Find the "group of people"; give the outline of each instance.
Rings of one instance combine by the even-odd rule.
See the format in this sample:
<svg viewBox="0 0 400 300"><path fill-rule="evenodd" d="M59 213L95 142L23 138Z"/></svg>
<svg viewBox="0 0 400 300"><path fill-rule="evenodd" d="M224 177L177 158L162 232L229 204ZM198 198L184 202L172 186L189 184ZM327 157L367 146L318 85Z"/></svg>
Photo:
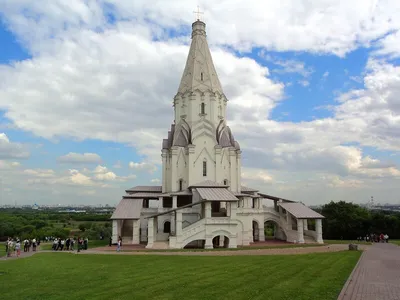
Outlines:
<svg viewBox="0 0 400 300"><path fill-rule="evenodd" d="M21 251L21 242L19 238L14 239L10 238L8 238L5 244L6 248L7 257L11 257L14 252L17 257L21 256L20 255ZM36 251L38 245L39 247L40 243L40 239L36 240L35 238L31 239L25 239L23 242L24 252L29 252L32 247L32 251Z"/></svg>
<svg viewBox="0 0 400 300"><path fill-rule="evenodd" d="M389 236L386 234L380 233L382 234L368 234L364 237L361 236L357 238L358 241L362 241L380 243L378 242L387 243L389 242Z"/></svg>
<svg viewBox="0 0 400 300"><path fill-rule="evenodd" d="M63 251L63 250L68 251L72 250L73 252L75 243L77 243L78 249L77 248L78 251L83 250L87 250L88 248L88 238L83 239L83 238L78 237L78 239L72 238L63 239L61 238L55 238L53 241L52 250L55 251Z"/></svg>

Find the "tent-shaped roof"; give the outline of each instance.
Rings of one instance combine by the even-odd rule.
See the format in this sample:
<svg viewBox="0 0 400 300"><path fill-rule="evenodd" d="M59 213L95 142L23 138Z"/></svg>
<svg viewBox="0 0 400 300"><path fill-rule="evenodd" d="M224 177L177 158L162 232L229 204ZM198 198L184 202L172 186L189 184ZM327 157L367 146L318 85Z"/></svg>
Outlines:
<svg viewBox="0 0 400 300"><path fill-rule="evenodd" d="M325 217L318 213L301 203L297 202L290 202L292 203L285 202L287 203L283 202L277 204L295 217L297 219L320 219L325 218Z"/></svg>
<svg viewBox="0 0 400 300"><path fill-rule="evenodd" d="M237 201L239 200L232 192L225 188L220 188L207 187L203 188L198 188L196 189L202 199L208 201Z"/></svg>
<svg viewBox="0 0 400 300"><path fill-rule="evenodd" d="M119 203L116 208L112 216L111 215L111 219L140 219L141 211L143 204L143 199L127 199L123 198Z"/></svg>

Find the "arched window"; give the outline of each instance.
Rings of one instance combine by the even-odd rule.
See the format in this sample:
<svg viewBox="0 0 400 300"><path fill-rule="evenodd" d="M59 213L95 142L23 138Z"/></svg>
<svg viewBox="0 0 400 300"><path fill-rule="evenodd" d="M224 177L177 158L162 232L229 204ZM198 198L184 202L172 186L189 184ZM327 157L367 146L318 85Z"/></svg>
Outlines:
<svg viewBox="0 0 400 300"><path fill-rule="evenodd" d="M228 185L228 180L226 178L223 182L224 185Z"/></svg>
<svg viewBox="0 0 400 300"><path fill-rule="evenodd" d="M163 232L166 233L170 233L171 231L171 223L168 221L167 220L164 224L163 228Z"/></svg>
<svg viewBox="0 0 400 300"><path fill-rule="evenodd" d="M201 114L205 114L205 103L201 103Z"/></svg>
<svg viewBox="0 0 400 300"><path fill-rule="evenodd" d="M179 181L179 191L182 191L183 189L183 181L181 178Z"/></svg>
<svg viewBox="0 0 400 300"><path fill-rule="evenodd" d="M201 81L203 81L203 73L201 71Z"/></svg>
<svg viewBox="0 0 400 300"><path fill-rule="evenodd" d="M205 161L203 161L203 175L204 177L207 176L207 162Z"/></svg>

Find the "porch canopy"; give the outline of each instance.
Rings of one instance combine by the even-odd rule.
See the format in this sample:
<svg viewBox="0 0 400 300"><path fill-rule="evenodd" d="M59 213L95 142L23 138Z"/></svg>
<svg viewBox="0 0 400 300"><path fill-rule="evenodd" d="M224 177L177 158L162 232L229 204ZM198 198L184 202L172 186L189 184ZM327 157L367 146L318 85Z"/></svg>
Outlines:
<svg viewBox="0 0 400 300"><path fill-rule="evenodd" d="M110 219L114 220L135 219L140 219L141 212L143 204L143 199L133 199L123 198L119 203Z"/></svg>
<svg viewBox="0 0 400 300"><path fill-rule="evenodd" d="M232 192L225 188L216 188L208 187L206 188L204 187L200 188L196 188L196 189L200 196L202 200L209 201L237 201L239 200Z"/></svg>
<svg viewBox="0 0 400 300"><path fill-rule="evenodd" d="M313 210L301 203L297 202L280 202L282 203L278 203L278 205L294 216L297 219L321 219L325 218L325 217Z"/></svg>

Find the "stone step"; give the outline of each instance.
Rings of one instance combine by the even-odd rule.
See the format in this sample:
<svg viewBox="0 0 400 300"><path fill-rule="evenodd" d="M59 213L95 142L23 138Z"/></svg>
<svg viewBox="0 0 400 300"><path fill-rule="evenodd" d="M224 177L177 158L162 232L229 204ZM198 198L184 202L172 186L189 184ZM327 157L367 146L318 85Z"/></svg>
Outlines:
<svg viewBox="0 0 400 300"><path fill-rule="evenodd" d="M152 249L169 249L169 242L167 241L155 241L154 243L153 241L153 245Z"/></svg>

